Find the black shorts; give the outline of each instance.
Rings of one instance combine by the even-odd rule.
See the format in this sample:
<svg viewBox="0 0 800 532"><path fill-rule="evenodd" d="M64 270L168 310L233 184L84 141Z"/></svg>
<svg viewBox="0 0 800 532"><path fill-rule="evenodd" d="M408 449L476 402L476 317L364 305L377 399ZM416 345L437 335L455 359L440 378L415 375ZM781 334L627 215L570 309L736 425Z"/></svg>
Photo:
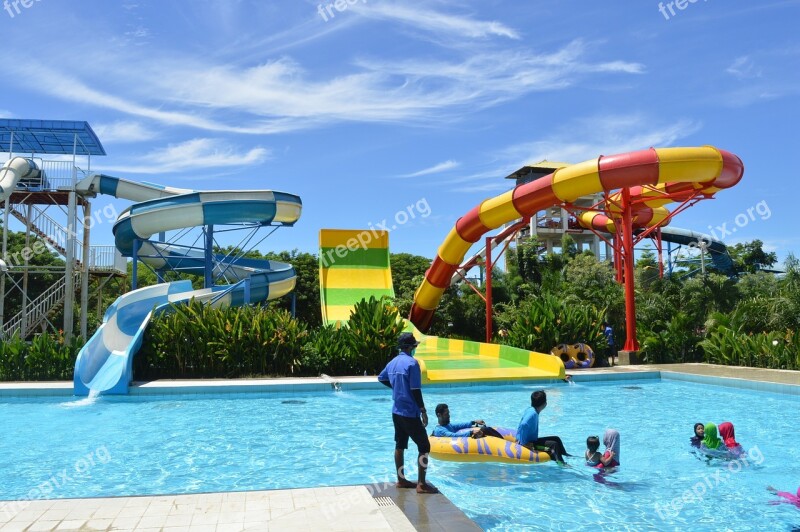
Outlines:
<svg viewBox="0 0 800 532"><path fill-rule="evenodd" d="M396 449L407 449L409 437L414 441L417 446L420 455L430 453L430 443L425 429L419 417L407 417L396 414L392 414L393 422L395 430L395 435Z"/></svg>

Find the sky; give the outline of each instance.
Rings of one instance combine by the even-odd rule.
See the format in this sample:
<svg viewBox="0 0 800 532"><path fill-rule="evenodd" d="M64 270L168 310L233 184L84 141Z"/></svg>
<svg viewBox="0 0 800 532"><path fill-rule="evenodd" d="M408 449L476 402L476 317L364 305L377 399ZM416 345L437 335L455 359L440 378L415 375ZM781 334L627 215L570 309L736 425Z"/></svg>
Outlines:
<svg viewBox="0 0 800 532"><path fill-rule="evenodd" d="M298 250L317 253L319 229L390 227L390 250L432 257L458 218L483 201L514 187L505 177L522 166L545 159L575 163L605 155L651 147L714 145L739 155L746 167L740 184L680 214L671 225L706 233L724 224L731 233L715 230L727 245L758 239L781 258L800 253L796 214L800 115L800 0L706 0L595 2L584 0L426 0L341 0L337 3L300 0L122 0L9 0L0 7L0 27L6 44L0 51L4 70L0 118L88 120L108 153L91 161L91 170L129 179L198 190L270 189L296 194L303 200L303 215L294 227L280 229L257 246L262 251ZM92 244L112 244L111 224L93 226ZM95 211L112 204L120 211L129 203L100 196L92 204Z"/></svg>

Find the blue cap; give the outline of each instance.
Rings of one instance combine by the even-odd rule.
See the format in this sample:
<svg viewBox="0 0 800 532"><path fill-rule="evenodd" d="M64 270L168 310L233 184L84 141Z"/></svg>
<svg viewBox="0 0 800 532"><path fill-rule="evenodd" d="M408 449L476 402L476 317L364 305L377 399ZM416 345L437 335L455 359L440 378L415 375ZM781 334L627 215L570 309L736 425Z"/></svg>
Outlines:
<svg viewBox="0 0 800 532"><path fill-rule="evenodd" d="M415 347L420 344L413 335L413 334L409 332L405 332L400 335L398 341L398 346L402 348L405 347Z"/></svg>

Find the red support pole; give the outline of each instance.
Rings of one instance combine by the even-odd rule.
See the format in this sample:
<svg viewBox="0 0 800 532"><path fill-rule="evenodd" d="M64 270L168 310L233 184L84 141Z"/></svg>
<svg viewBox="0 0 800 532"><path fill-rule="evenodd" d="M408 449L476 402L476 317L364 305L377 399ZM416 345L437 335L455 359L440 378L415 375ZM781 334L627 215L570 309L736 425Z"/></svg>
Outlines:
<svg viewBox="0 0 800 532"><path fill-rule="evenodd" d="M659 278L663 279L664 270L663 257L663 245L661 229L660 226L656 231L656 240L658 251Z"/></svg>
<svg viewBox="0 0 800 532"><path fill-rule="evenodd" d="M486 343L491 343L492 337L492 285L491 281L492 277L491 273L493 267L491 254L492 248L492 237L486 237L485 258L485 277L486 327Z"/></svg>
<svg viewBox="0 0 800 532"><path fill-rule="evenodd" d="M632 213L629 188L626 187L621 189L622 195L622 234L623 238L622 247L624 278L626 317L626 341L624 346L624 350L629 351L639 351L639 346L636 336L636 326L634 280L634 249L632 227Z"/></svg>

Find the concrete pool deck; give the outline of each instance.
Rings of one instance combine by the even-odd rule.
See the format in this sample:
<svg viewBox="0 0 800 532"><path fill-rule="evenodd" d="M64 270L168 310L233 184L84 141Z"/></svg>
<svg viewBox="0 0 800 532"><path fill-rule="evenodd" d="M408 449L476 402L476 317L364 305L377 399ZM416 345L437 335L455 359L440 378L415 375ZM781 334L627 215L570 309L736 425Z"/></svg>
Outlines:
<svg viewBox="0 0 800 532"><path fill-rule="evenodd" d="M13 507L13 511L4 511L7 503L0 501L0 532L121 530L177 532L190 531L264 531L359 530L410 531L481 530L443 495L418 495L412 490L398 490L391 486L362 486L322 487L301 489L180 495L37 500ZM638 379L682 380L800 396L800 372L794 371L722 366L690 362L685 364L636 365L569 371L575 381L620 381ZM335 386L331 379L292 379L177 381L157 381L137 384L131 388L131 395L246 393L267 391L296 393L330 390ZM71 396L72 383L6 383L0 384L0 397ZM374 377L344 377L332 379L347 389L379 389Z"/></svg>

